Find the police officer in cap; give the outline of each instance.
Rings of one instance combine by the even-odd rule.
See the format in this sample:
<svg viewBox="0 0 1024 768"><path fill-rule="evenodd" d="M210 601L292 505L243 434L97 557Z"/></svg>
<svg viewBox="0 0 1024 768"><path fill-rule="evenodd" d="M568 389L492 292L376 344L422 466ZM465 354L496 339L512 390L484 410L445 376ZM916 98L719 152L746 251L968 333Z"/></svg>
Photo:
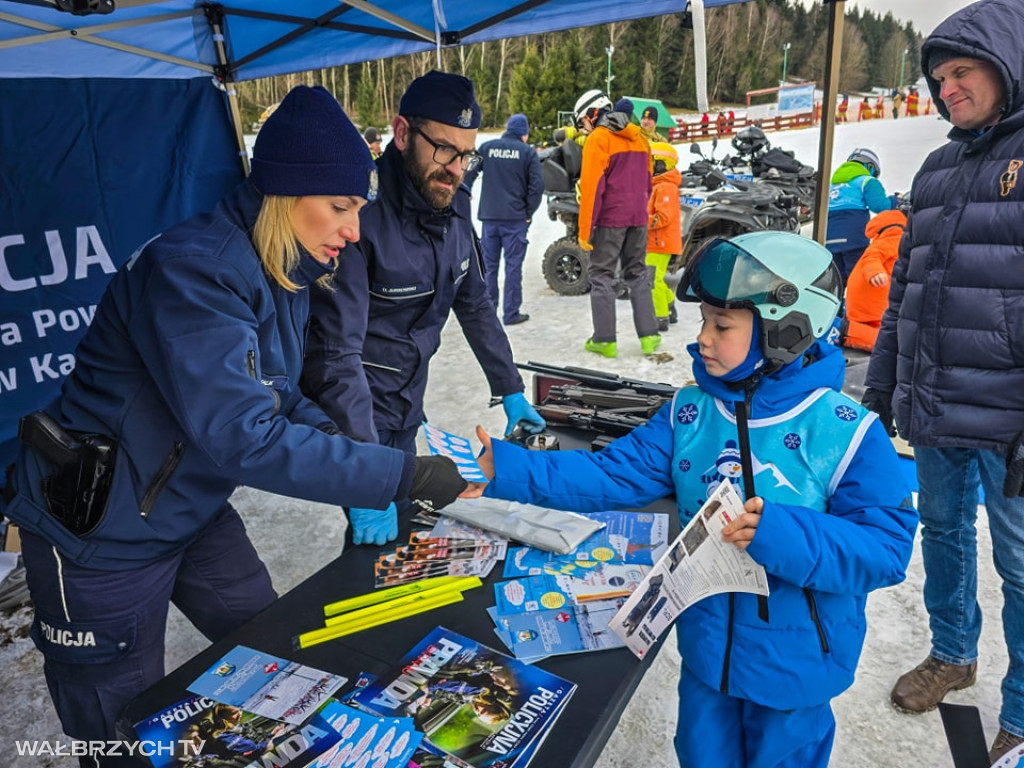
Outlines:
<svg viewBox="0 0 1024 768"><path fill-rule="evenodd" d="M340 262L329 290L314 290L303 382L305 392L317 401L348 436L413 452L417 431L424 419L423 402L430 360L439 347L441 331L453 310L495 396L500 399L508 418L507 435L519 424L532 433L543 431L545 423L524 396L524 383L514 363L510 345L486 291L480 251L471 219L469 193L462 185L464 174L480 165L475 146L481 115L471 80L458 75L432 71L414 80L403 96L392 126L393 138L379 159L380 197L360 213L361 239ZM397 509L392 502L383 517L376 508L351 508L349 514L355 543L383 544L397 537Z"/></svg>

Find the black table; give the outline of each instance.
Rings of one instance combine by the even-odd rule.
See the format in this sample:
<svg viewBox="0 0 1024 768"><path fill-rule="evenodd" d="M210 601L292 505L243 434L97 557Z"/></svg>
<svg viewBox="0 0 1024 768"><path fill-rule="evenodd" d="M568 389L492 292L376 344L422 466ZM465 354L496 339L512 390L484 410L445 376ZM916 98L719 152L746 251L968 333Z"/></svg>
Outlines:
<svg viewBox="0 0 1024 768"><path fill-rule="evenodd" d="M464 601L300 650L293 644L297 634L323 626L323 605L374 590L373 565L381 551L393 550L394 543L384 546L351 546L350 532L344 554L294 588L237 631L203 651L131 701L122 712L116 728L128 740L136 738L131 725L186 697L186 687L235 645L243 645L349 678L341 693L348 691L360 672L382 674L435 626L442 625L505 653L485 609L495 604L493 584L501 580L502 563L498 563L481 588L466 591ZM642 662L625 648L551 657L536 665L577 684L578 688L530 765L539 767L586 768L594 764L660 646L660 641ZM679 523L674 503L665 499L645 509L669 513L670 539L679 533ZM556 430L563 448L589 443L590 436L580 430ZM399 540L406 540L411 526L406 521L400 528Z"/></svg>

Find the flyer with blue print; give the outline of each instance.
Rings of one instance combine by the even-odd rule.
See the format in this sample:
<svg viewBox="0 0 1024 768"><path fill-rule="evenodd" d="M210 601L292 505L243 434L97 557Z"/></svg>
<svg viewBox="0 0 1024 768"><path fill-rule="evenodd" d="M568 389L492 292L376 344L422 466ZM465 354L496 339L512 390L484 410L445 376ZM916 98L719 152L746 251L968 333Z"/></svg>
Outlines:
<svg viewBox="0 0 1024 768"><path fill-rule="evenodd" d="M454 461L462 477L469 482L489 482L477 463L472 445L468 439L440 429L423 421L422 426L430 454L446 456Z"/></svg>
<svg viewBox="0 0 1024 768"><path fill-rule="evenodd" d="M189 691L242 709L250 713L290 723L301 723L309 717L346 682L347 678L312 668L242 646L236 646L187 687Z"/></svg>
<svg viewBox="0 0 1024 768"><path fill-rule="evenodd" d="M509 552L503 575L508 578L546 573L576 576L581 576L583 571L605 563L622 564L652 565L667 552L669 529L669 514L663 513L605 511L585 514L587 518L602 522L604 526L567 554L556 554L529 547L515 548Z"/></svg>

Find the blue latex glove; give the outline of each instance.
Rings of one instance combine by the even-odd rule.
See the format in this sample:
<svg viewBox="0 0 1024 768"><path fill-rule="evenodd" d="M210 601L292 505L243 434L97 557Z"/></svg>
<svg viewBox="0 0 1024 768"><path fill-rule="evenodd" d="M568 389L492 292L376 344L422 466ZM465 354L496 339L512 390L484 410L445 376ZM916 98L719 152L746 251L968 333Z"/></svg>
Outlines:
<svg viewBox="0 0 1024 768"><path fill-rule="evenodd" d="M502 403L508 422L504 435L509 436L518 424L522 424L523 429L530 434L536 434L542 432L547 424L521 392L507 395L502 398Z"/></svg>
<svg viewBox="0 0 1024 768"><path fill-rule="evenodd" d="M374 544L379 546L396 539L398 535L397 505L393 502L384 510L379 510L363 508L349 508L348 513L349 521L353 529L353 543L357 545L364 544Z"/></svg>

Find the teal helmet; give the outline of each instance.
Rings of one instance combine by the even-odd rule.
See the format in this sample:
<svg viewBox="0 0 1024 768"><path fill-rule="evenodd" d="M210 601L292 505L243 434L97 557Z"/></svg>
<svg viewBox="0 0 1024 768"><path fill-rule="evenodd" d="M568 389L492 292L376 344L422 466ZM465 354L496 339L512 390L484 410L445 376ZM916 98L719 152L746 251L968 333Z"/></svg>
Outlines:
<svg viewBox="0 0 1024 768"><path fill-rule="evenodd" d="M726 309L742 308L754 311L761 320L761 349L772 370L797 360L814 342L830 330L840 307L843 289L841 276L828 250L817 242L792 232L763 231L743 234L729 239L716 238L705 243L689 261L677 289L677 296L681 301L703 302Z"/></svg>

